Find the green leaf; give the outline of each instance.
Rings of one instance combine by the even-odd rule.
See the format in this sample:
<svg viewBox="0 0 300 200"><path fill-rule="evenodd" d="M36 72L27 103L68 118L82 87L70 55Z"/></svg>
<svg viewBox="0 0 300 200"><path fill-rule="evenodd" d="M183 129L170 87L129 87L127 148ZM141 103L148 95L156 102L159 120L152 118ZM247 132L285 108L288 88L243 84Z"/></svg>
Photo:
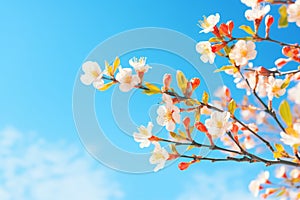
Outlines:
<svg viewBox="0 0 300 200"><path fill-rule="evenodd" d="M147 90L143 90L143 93L149 95L151 95L161 93L160 87L159 89L157 86L156 86L148 82L143 83L145 84L145 86L149 89Z"/></svg>
<svg viewBox="0 0 300 200"><path fill-rule="evenodd" d="M210 44L211 43L216 42L220 42L221 40L220 39L216 37L213 37L209 39Z"/></svg>
<svg viewBox="0 0 300 200"><path fill-rule="evenodd" d="M275 196L278 197L283 196L286 192L286 190L282 190Z"/></svg>
<svg viewBox="0 0 300 200"><path fill-rule="evenodd" d="M280 15L279 21L278 22L278 26L279 28L283 28L288 26L287 11L287 7L284 5L282 5L279 9L278 11Z"/></svg>
<svg viewBox="0 0 300 200"><path fill-rule="evenodd" d="M286 79L285 80L282 84L281 87L281 89L286 89L284 88L288 87L289 83L290 83L290 79L288 78Z"/></svg>
<svg viewBox="0 0 300 200"><path fill-rule="evenodd" d="M186 93L187 85L188 81L183 73L184 72L182 72L178 70L176 75L177 83L178 86L182 93L184 94Z"/></svg>
<svg viewBox="0 0 300 200"><path fill-rule="evenodd" d="M232 69L234 72L234 73L238 71L238 70L235 66L231 65L226 65L228 66L223 66L220 68L214 71L215 73L218 72L219 72Z"/></svg>
<svg viewBox="0 0 300 200"><path fill-rule="evenodd" d="M285 151L283 145L279 144L275 144L275 147L278 152L284 152Z"/></svg>
<svg viewBox="0 0 300 200"><path fill-rule="evenodd" d="M184 132L180 130L178 130L180 136L184 137L185 139L186 137L186 136L185 132Z"/></svg>
<svg viewBox="0 0 300 200"><path fill-rule="evenodd" d="M292 126L292 116L289 104L286 100L283 100L280 105L279 107L279 111L280 115L283 120L287 125L288 127Z"/></svg>
<svg viewBox="0 0 300 200"><path fill-rule="evenodd" d="M113 63L113 73L115 73L120 64L120 60L119 57L116 57Z"/></svg>
<svg viewBox="0 0 300 200"><path fill-rule="evenodd" d="M202 102L205 104L207 104L209 100L209 94L205 91L204 90L202 97Z"/></svg>
<svg viewBox="0 0 300 200"><path fill-rule="evenodd" d="M187 151L188 151L192 149L196 147L193 145L191 145L187 147L186 150Z"/></svg>
<svg viewBox="0 0 300 200"><path fill-rule="evenodd" d="M200 107L196 109L195 112L195 121L200 121L201 112L201 108Z"/></svg>
<svg viewBox="0 0 300 200"><path fill-rule="evenodd" d="M171 137L176 141L185 141L186 139L186 137L184 137L175 133L176 132L169 132Z"/></svg>
<svg viewBox="0 0 300 200"><path fill-rule="evenodd" d="M170 144L170 148L173 153L175 154L179 154L176 148L175 144Z"/></svg>
<svg viewBox="0 0 300 200"><path fill-rule="evenodd" d="M236 103L232 98L228 105L228 110L233 116L235 111L236 110L237 106L237 104Z"/></svg>
<svg viewBox="0 0 300 200"><path fill-rule="evenodd" d="M104 91L110 88L114 83L115 82L111 82L104 84L105 85L97 90Z"/></svg>
<svg viewBox="0 0 300 200"><path fill-rule="evenodd" d="M223 48L227 56L228 54L229 56L229 54L231 50L231 48L227 45Z"/></svg>
<svg viewBox="0 0 300 200"><path fill-rule="evenodd" d="M250 26L243 25L242 24L239 28L243 30L247 33L251 35L255 35L255 33Z"/></svg>

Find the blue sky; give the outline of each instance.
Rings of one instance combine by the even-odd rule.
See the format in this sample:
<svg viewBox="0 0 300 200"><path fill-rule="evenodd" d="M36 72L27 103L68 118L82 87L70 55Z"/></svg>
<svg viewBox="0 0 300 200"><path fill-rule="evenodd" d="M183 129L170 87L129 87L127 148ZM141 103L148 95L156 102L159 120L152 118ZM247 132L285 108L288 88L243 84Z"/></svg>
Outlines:
<svg viewBox="0 0 300 200"><path fill-rule="evenodd" d="M79 139L73 118L72 105L73 87L81 65L95 47L108 38L121 32L136 28L151 27L167 28L180 32L197 41L204 40L208 37L199 33L199 27L195 25L202 16L219 12L223 22L231 19L238 24L247 23L243 16L246 7L237 0L220 1L216 0L206 1L160 1L156 0L145 2L134 0L126 2L122 1L63 1L39 2L38 1L2 1L0 9L0 23L1 27L0 38L0 61L1 69L0 88L2 92L0 108L0 128L3 141L9 140L0 149L4 152L9 152L3 158L2 162L13 164L1 167L0 194L5 199L17 199L21 197L11 193L17 190L23 199L53 199L53 190L56 199L79 199L85 195L90 199L195 199L197 195L205 196L209 199L221 199L211 193L215 191L222 194L224 199L228 199L233 192L239 197L249 196L247 189L247 183L254 177L256 173L262 170L261 165L217 164L203 163L193 166L188 171L180 172L175 164L157 173L133 174L116 171L104 166L87 154L85 148ZM139 151L137 145L116 128L114 123L101 114L101 102L110 97L110 93L101 94L96 93L96 114L107 127L112 127L113 132L108 137L113 143L121 146L129 151ZM136 52L138 56L145 54L150 62L179 67L184 71L181 65L186 65L185 61L178 60L163 52L152 52L146 51ZM268 58L281 54L274 47L274 54L258 54L257 62L266 65L272 65L273 61ZM61 187L67 187L71 184L76 195L69 196L71 192L67 193L57 189L47 190L47 184L57 184ZM7 184L11 180L26 180L32 172L40 171L41 176L29 182ZM139 117L144 113L132 112L132 116L137 124L145 124L149 119ZM37 186L40 180L44 181L45 185L43 196L39 196ZM279 38L283 35L288 34L287 29L274 32L275 38ZM135 51L120 59L126 65L128 57L135 55ZM286 41L297 41L297 34L292 34ZM50 175L46 176L48 172L45 168L50 161L52 167ZM31 155L30 147L40 160L26 157ZM62 155L58 160L44 157L45 153L54 157ZM149 105L158 102L158 98L147 101ZM264 49L269 49L274 46L269 45L259 46ZM137 106L141 108L141 104L134 105L130 101L130 109ZM71 175L64 168L73 168ZM229 84L229 79L225 76L223 80ZM74 177L74 183L70 184L70 177ZM216 65L221 65L222 61L217 60ZM82 178L74 175L82 173ZM86 187L80 188L82 181ZM135 146L126 148L126 144ZM294 23L289 30L294 30ZM139 94L134 94L139 100ZM103 61L98 64L103 66ZM275 14L277 10L271 10Z"/></svg>

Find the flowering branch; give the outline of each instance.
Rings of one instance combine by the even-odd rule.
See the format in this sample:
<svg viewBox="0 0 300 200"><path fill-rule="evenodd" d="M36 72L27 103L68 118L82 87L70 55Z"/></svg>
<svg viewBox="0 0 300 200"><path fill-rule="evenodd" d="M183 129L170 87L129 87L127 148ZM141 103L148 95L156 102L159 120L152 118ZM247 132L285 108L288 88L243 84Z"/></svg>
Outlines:
<svg viewBox="0 0 300 200"><path fill-rule="evenodd" d="M270 11L270 4L282 4L279 10L280 16L278 26L285 27L294 22L300 28L300 0L293 1L289 0L242 0L240 1L250 8L244 13L247 20L253 22L253 29L245 24L238 27L248 34L244 37L233 37L234 21L218 24L220 20L220 14L211 15L199 21L200 33L211 33L215 36L206 41L200 41L196 46L196 50L201 54L200 59L204 62L213 63L217 55L228 59L229 64L219 68L214 72L224 72L232 76L237 88L247 90L240 106L231 95L230 89L225 86L215 94L220 101L209 101L209 94L203 90L202 99L192 98L192 94L200 84L200 78L187 79L182 71L177 71L176 80L179 92L171 87L172 77L169 73L164 75L162 88L144 80L144 75L151 67L147 65L145 57L129 59L129 65L133 68L122 68L118 56L111 65L105 61L105 70L102 72L97 62L88 61L82 65L82 69L84 73L80 78L83 84L92 85L98 90L103 91L117 84L122 92L127 92L134 88L140 90L147 95L153 95L157 94L162 96L162 101L157 110L157 124L166 128L171 139L160 138L152 134L153 123L149 122L147 127L143 126L138 127L138 132L133 133L134 140L143 148L154 145L153 153L149 160L151 164L155 164L154 172L162 169L167 161L179 158L191 159L189 162L180 162L178 166L180 170L185 170L192 164L202 161L221 162L233 161L234 162L263 163L267 166L274 165L281 165L276 174L276 178L283 179L284 184L277 184L271 181L269 171L264 172L249 184L250 191L256 196L262 191L262 198L266 198L272 195L283 196L293 200L300 199L300 192L295 190L300 188L300 115L299 111L300 99L299 93L300 89L300 68L288 71L282 71L281 68L291 62L300 63L300 45L287 43L272 39L270 35L270 28L274 21L274 17L266 14ZM275 61L276 69L268 69L263 66L254 67L250 61L255 59L257 54L255 42L270 42L280 45L282 49L283 58L279 58ZM189 155L192 148L206 148L218 153L230 154L225 156L217 154L216 158L197 155ZM200 143L191 138L196 127L208 140L209 144ZM276 112L273 106L273 99L283 97L287 92L289 101L282 100ZM261 144L274 158L263 156L256 151ZM275 131L272 140L265 137L261 128L266 127L270 131ZM264 18L265 20L265 37L257 35ZM257 106L248 101L248 95L253 95L255 100L262 104ZM161 142L169 144L171 152L160 146ZM176 148L180 146L186 146L186 151L180 154ZM183 118L188 113L195 114L193 119L187 116ZM215 145L216 138L221 140L222 144ZM201 122L201 115L207 115L204 122ZM184 131L178 128L177 124L183 124ZM185 104L187 108L180 106L180 103ZM240 115L236 114L236 110L240 110ZM270 115L272 122L267 119ZM290 107L294 107L294 114Z"/></svg>

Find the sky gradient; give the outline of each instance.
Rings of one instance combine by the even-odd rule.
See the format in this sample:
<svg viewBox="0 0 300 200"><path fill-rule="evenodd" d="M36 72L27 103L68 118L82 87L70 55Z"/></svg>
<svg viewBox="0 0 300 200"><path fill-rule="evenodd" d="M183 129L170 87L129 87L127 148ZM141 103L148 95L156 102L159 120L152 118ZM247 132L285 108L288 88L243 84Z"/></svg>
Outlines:
<svg viewBox="0 0 300 200"><path fill-rule="evenodd" d="M157 173L135 174L120 172L108 168L88 154L78 135L73 117L72 104L73 87L82 64L97 45L116 34L136 28L155 27L171 29L186 35L196 41L204 40L209 37L199 33L198 20L205 16L219 12L222 21L233 20L237 27L242 24L252 25L244 19L245 6L237 0L220 1L216 0L204 1L153 1L143 2L135 0L129 1L64 1L38 2L30 1L3 1L0 10L0 23L1 27L0 38L0 63L1 67L0 88L2 92L0 108L1 158L1 163L5 163L0 169L0 199L10 200L17 199L31 200L62 199L99 199L103 200L116 199L130 200L141 199L176 199L181 200L212 199L253 199L247 189L248 182L255 177L257 173L263 170L263 166L259 164L254 165L226 163L203 163L193 166L187 171L179 171L175 164ZM113 130L107 137L114 143L131 152L141 151L135 142L115 126L115 123L105 119L110 117L109 108L101 108L102 102L110 102L111 93L96 93L95 98L95 109L99 120ZM131 56L146 56L151 63L158 63L183 70L186 61L174 58L165 52L151 52L146 50L129 53L120 59L125 66ZM269 50L268 53L259 53L256 62L268 66L273 65L274 60L269 59L280 55L280 49L268 44L258 46L263 50ZM137 124L146 124L149 120L148 113L134 112L135 107L142 109L143 103L137 104L129 102L132 117ZM274 38L281 40L282 35L289 35L285 42L297 41L300 32L292 23L289 30L296 30L295 34L290 34L287 29L273 30ZM158 103L158 97L145 101L147 105ZM230 83L231 79L224 75L223 79L225 83ZM220 66L223 61L218 59L215 65ZM141 98L140 94L133 93L133 97ZM277 16L276 9L270 12ZM99 64L104 66L104 59ZM237 35L242 32L237 30Z"/></svg>

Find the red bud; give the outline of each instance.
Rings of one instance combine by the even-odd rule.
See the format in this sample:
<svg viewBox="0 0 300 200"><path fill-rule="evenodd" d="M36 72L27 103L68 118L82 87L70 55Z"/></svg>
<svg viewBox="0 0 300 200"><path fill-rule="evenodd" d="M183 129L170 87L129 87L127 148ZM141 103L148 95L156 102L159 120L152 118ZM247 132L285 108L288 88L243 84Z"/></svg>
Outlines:
<svg viewBox="0 0 300 200"><path fill-rule="evenodd" d="M208 131L205 125L199 121L198 120L195 124L195 126L198 130L202 132L207 133Z"/></svg>
<svg viewBox="0 0 300 200"><path fill-rule="evenodd" d="M192 78L190 81L192 86L193 91L194 90L200 85L200 79L195 77L196 78Z"/></svg>
<svg viewBox="0 0 300 200"><path fill-rule="evenodd" d="M190 124L190 118L189 117L185 117L183 121L183 123L186 129L188 129Z"/></svg>
<svg viewBox="0 0 300 200"><path fill-rule="evenodd" d="M229 89L229 87L228 89L225 85L225 96L226 96L228 101L232 100L231 99L231 93Z"/></svg>
<svg viewBox="0 0 300 200"><path fill-rule="evenodd" d="M152 141L160 141L161 139L161 138L154 136L152 136L147 140Z"/></svg>
<svg viewBox="0 0 300 200"><path fill-rule="evenodd" d="M272 72L267 69L261 66L262 67L258 67L256 70L259 75L265 76L269 76L271 73Z"/></svg>
<svg viewBox="0 0 300 200"><path fill-rule="evenodd" d="M182 162L178 164L179 169L181 170L185 170L189 167L191 163L186 162Z"/></svg>
<svg viewBox="0 0 300 200"><path fill-rule="evenodd" d="M223 22L220 26L219 31L220 29L220 33L228 37L230 37L229 31L229 27L225 24Z"/></svg>
<svg viewBox="0 0 300 200"><path fill-rule="evenodd" d="M229 21L225 24L228 26L230 37L232 35L232 31L234 27L234 22L230 20L231 21Z"/></svg>
<svg viewBox="0 0 300 200"><path fill-rule="evenodd" d="M275 65L279 68L281 68L290 61L289 59L281 58L280 58L275 61Z"/></svg>
<svg viewBox="0 0 300 200"><path fill-rule="evenodd" d="M234 123L232 125L232 130L231 130L233 134L237 134L239 129L237 125Z"/></svg>
<svg viewBox="0 0 300 200"><path fill-rule="evenodd" d="M291 47L287 46L284 46L282 49L282 54L283 54L288 57L292 56L291 55Z"/></svg>
<svg viewBox="0 0 300 200"><path fill-rule="evenodd" d="M216 44L211 46L212 52L214 53L219 51L225 47L226 45L226 43L222 43L220 44Z"/></svg>
<svg viewBox="0 0 300 200"><path fill-rule="evenodd" d="M218 29L217 26L214 26L212 33L218 38L222 38Z"/></svg>
<svg viewBox="0 0 300 200"><path fill-rule="evenodd" d="M266 27L270 27L273 23L274 21L274 17L271 15L267 15L265 19L265 25Z"/></svg>

